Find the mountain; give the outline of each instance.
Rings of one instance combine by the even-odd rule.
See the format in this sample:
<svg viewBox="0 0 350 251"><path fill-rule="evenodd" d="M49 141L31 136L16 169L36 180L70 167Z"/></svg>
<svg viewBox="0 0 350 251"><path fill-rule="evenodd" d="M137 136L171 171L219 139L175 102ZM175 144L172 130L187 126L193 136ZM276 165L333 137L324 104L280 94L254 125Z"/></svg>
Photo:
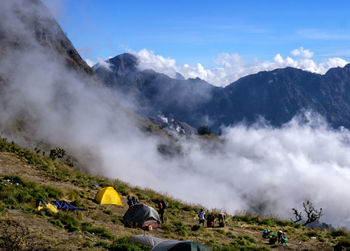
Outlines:
<svg viewBox="0 0 350 251"><path fill-rule="evenodd" d="M81 57L49 11L47 7L38 0L20 0L12 1L6 0L1 2L1 7L0 12L3 21L0 24L0 36L1 40L0 55L4 56L8 56L15 51L24 52L38 49L38 45L48 50L44 51L51 54L57 58L57 55L64 58L67 66L79 72L84 72L90 75L94 74L92 70ZM26 5L26 9L22 7ZM56 56L52 54L56 52Z"/></svg>
<svg viewBox="0 0 350 251"><path fill-rule="evenodd" d="M317 74L289 67L282 69L261 72L244 77L223 88L215 87L200 79L174 79L151 70L139 70L137 58L130 54L123 54L106 61L108 68L98 65L94 68L96 73L107 86L118 89L131 96L137 101L142 113L153 113L166 115L187 123L194 127L198 127L204 124L210 125L215 132L219 132L221 126L229 126L243 121L249 124L254 123L258 118L262 117L274 126L279 126L291 120L295 115L306 110L311 110L325 117L330 124L335 127L343 126L350 129L350 102L348 98L350 90L350 64L344 67L331 69L324 75Z"/></svg>
<svg viewBox="0 0 350 251"><path fill-rule="evenodd" d="M125 94L130 96L137 105L137 110L141 113L147 116L154 117L160 115L164 115L168 118L186 122L191 125L206 124L207 122L201 110L198 110L198 108L210 102L212 98L212 94L217 88L198 78L185 80L179 73L176 79L171 78L166 75L158 73L152 70L146 70L142 71L138 69L138 61L135 56L126 53L107 60L105 65L98 64L93 67L97 75L101 78L105 85L123 92Z"/></svg>

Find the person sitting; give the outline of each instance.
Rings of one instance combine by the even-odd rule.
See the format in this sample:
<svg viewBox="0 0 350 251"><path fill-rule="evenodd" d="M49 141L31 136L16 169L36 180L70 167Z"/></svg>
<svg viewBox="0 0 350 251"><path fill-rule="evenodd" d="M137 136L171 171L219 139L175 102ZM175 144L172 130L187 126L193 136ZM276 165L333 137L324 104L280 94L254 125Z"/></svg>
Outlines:
<svg viewBox="0 0 350 251"><path fill-rule="evenodd" d="M198 213L199 220L199 224L202 224L204 227L205 219L205 212L203 208L202 207Z"/></svg>
<svg viewBox="0 0 350 251"><path fill-rule="evenodd" d="M269 235L269 244L275 244L278 238L277 234L275 233L271 233L273 234Z"/></svg>

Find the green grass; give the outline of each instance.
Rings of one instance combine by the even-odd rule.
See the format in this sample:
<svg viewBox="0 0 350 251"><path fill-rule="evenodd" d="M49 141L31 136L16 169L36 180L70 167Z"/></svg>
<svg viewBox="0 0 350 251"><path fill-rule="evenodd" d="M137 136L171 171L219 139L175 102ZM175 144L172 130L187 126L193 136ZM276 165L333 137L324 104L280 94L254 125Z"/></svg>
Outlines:
<svg viewBox="0 0 350 251"><path fill-rule="evenodd" d="M32 168L39 171L40 176L60 183L73 184L79 188L62 190L53 186L41 185L37 183L28 181L18 176L6 176L0 177L0 217L15 209L22 212L52 223L60 232L80 232L78 236L82 236L79 247L115 250L149 250L150 248L131 243L128 237L119 238L129 234L135 234L134 230L124 229L121 221L123 213L121 207L117 210L101 206L94 208L91 201L97 189L93 183L98 183L100 187L113 186L122 196L135 195L144 203L155 206L154 199L164 199L167 203L166 216L167 222L161 226L161 231L153 232L163 238L174 239L189 239L196 240L216 250L267 250L267 245L260 239L247 235L248 231L255 234L266 229L275 231L282 229L292 241L305 241L307 247L318 241L317 245L323 245L328 248L340 242L348 246L349 233L343 229L331 230L315 230L306 228L290 221L251 215L245 215L227 216L226 221L228 228L222 229L208 229L197 224L197 214L200 206L187 204L147 189L143 189L115 180L110 180L96 176L92 176L36 153L19 147L0 138L0 151L13 153L18 158L26 162ZM53 200L63 199L69 200L75 206L89 210L82 212L60 212L56 214L46 210L39 212L30 204L38 199ZM310 242L310 237L316 237L314 241ZM114 224L112 228L104 223ZM122 234L118 232L121 228Z"/></svg>
<svg viewBox="0 0 350 251"><path fill-rule="evenodd" d="M233 222L234 221L238 221L245 222L252 225L257 225L273 227L274 226L278 226L282 227L287 226L295 227L300 224L296 224L293 222L285 220L281 220L272 218L264 218L259 216L241 215L236 215L232 217Z"/></svg>
<svg viewBox="0 0 350 251"><path fill-rule="evenodd" d="M23 180L20 176L5 176L0 178L0 198L3 202L9 208L20 208L25 203L34 203L41 199L49 200L54 199L52 200L58 199L63 196L63 192L55 187L44 185L39 185L36 183Z"/></svg>
<svg viewBox="0 0 350 251"><path fill-rule="evenodd" d="M87 232L93 234L95 234L103 238L112 239L113 239L114 235L109 232L105 229L101 227L97 227L92 225L92 223L83 223L82 226L82 230L83 232Z"/></svg>
<svg viewBox="0 0 350 251"><path fill-rule="evenodd" d="M330 234L331 234L332 237L348 237L350 240L350 236L349 232L345 231L347 230L341 229L335 229L337 230L332 230Z"/></svg>

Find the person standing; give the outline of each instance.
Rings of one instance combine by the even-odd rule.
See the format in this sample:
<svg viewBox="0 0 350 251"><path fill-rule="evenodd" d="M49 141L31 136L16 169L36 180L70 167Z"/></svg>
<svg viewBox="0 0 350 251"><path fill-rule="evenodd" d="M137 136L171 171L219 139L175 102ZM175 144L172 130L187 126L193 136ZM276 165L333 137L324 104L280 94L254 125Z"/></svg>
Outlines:
<svg viewBox="0 0 350 251"><path fill-rule="evenodd" d="M220 214L219 212L218 218L219 222L219 226L221 227L225 227L225 214L226 213L222 212Z"/></svg>
<svg viewBox="0 0 350 251"><path fill-rule="evenodd" d="M161 200L157 199L156 201L158 209L158 212L160 216L161 223L165 224L163 223L165 222L164 220L164 215L166 207L166 204L164 200Z"/></svg>
<svg viewBox="0 0 350 251"><path fill-rule="evenodd" d="M204 227L205 219L205 212L203 208L202 207L198 213L199 220L199 224L202 224Z"/></svg>

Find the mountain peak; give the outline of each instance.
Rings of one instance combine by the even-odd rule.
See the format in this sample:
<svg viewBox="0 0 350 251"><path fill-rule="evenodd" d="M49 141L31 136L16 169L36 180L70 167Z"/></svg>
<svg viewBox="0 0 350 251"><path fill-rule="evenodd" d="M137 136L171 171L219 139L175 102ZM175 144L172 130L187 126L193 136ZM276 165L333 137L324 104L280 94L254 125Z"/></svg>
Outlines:
<svg viewBox="0 0 350 251"><path fill-rule="evenodd" d="M122 70L130 69L131 70L135 70L138 64L138 58L132 54L128 53L125 53L121 54L108 60L108 63L112 64L115 67Z"/></svg>

